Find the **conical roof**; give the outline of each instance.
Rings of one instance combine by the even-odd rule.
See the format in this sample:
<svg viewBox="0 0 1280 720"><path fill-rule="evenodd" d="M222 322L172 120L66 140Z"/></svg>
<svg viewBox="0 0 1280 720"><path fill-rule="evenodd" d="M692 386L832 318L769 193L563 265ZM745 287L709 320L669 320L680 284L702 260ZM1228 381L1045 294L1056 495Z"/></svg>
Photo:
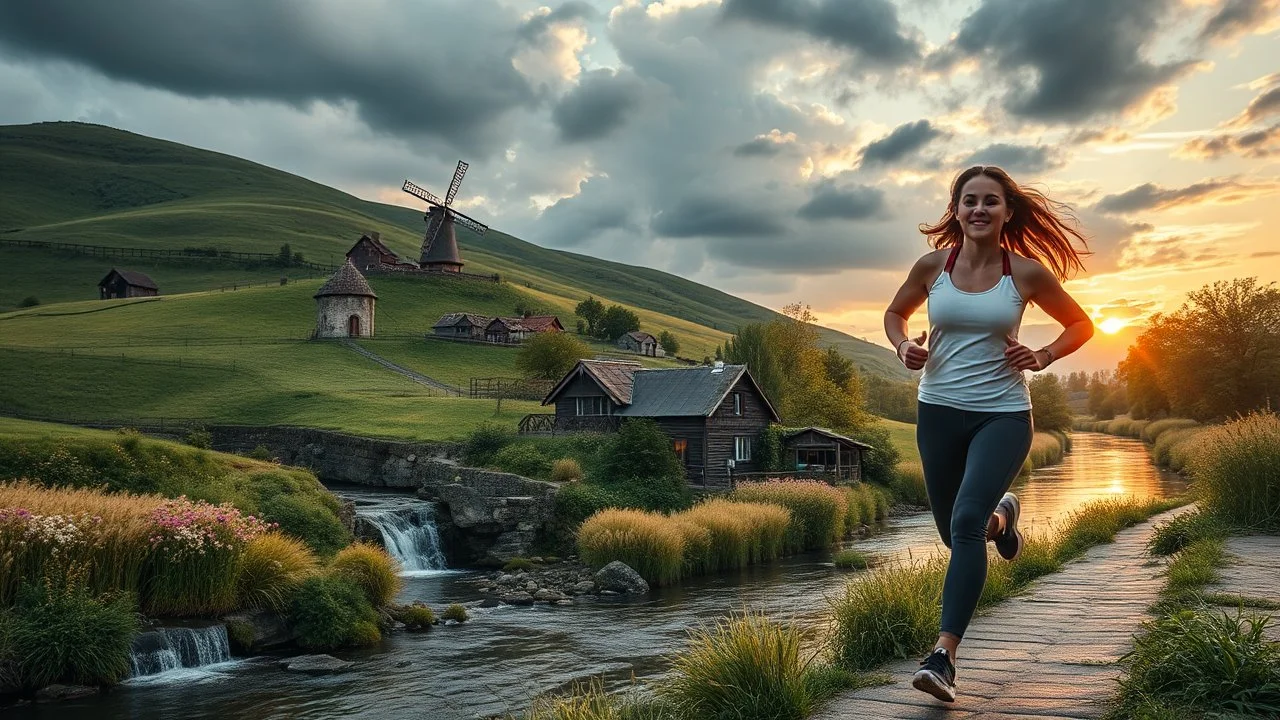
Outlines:
<svg viewBox="0 0 1280 720"><path fill-rule="evenodd" d="M319 290L313 297L318 298L324 296L364 296L376 298L376 295L364 277L349 259L339 269Z"/></svg>
<svg viewBox="0 0 1280 720"><path fill-rule="evenodd" d="M454 220L446 216L444 223L427 253L421 255L419 265L425 267L440 265L455 265L460 267L465 263L461 261L456 239ZM436 223L441 222L438 218L441 211L433 206L428 226L428 236Z"/></svg>

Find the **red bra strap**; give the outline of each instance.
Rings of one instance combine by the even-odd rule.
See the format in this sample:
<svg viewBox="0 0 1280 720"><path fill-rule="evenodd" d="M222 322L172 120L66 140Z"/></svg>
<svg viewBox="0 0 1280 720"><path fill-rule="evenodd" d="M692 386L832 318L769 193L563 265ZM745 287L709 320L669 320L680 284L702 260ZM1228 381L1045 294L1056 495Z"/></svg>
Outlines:
<svg viewBox="0 0 1280 720"><path fill-rule="evenodd" d="M1002 274L1008 276L1012 276L1009 254L1007 250L1002 250Z"/></svg>
<svg viewBox="0 0 1280 720"><path fill-rule="evenodd" d="M961 245L958 243L953 248L945 265L945 272L951 273L958 257Z"/></svg>

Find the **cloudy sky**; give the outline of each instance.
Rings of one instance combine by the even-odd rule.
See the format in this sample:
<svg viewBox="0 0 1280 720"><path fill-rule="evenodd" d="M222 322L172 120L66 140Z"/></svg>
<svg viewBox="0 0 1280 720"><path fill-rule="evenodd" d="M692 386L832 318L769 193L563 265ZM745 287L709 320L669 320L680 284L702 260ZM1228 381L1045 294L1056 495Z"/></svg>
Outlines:
<svg viewBox="0 0 1280 720"><path fill-rule="evenodd" d="M915 227L942 214L949 178L970 163L998 164L1074 207L1095 252L1068 288L1107 330L1131 326L1075 358L1076 366L1111 366L1145 316L1177 308L1186 292L1218 278L1280 275L1280 0L574 0L546 5L526 0L46 0L0 0L0 124L80 119L246 157L373 199L410 204L398 185L408 176L441 191L459 157L473 165L461 197L468 213L537 244L668 270L774 308L797 299L812 304L822 323L884 344L879 324L884 306L914 259L927 249ZM1032 310L1025 338L1050 340L1050 320Z"/></svg>

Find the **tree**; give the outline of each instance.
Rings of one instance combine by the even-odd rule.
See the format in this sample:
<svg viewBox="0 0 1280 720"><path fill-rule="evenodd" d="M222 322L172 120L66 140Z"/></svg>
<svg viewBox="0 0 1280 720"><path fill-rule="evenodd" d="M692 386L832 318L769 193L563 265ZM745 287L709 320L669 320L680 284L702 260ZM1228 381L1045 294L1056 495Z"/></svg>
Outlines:
<svg viewBox="0 0 1280 720"><path fill-rule="evenodd" d="M723 350L721 345L717 345L715 349L714 355L714 359L718 361L723 361L725 358Z"/></svg>
<svg viewBox="0 0 1280 720"><path fill-rule="evenodd" d="M739 328L738 332L724 344L723 358L726 363L747 365L750 372L766 396L776 407L781 397L781 379L776 356L770 347L767 326L762 323L752 323Z"/></svg>
<svg viewBox="0 0 1280 720"><path fill-rule="evenodd" d="M581 302L575 307L575 314L585 320L588 334L594 336L597 334L598 325L605 312L605 308L603 303L593 297L589 297Z"/></svg>
<svg viewBox="0 0 1280 720"><path fill-rule="evenodd" d="M841 354L833 345L827 348L823 358L827 375L837 386L844 387L857 376L857 371L852 361Z"/></svg>
<svg viewBox="0 0 1280 720"><path fill-rule="evenodd" d="M286 267L292 264L293 260L293 253L289 244L286 243L279 247L278 260L279 264Z"/></svg>
<svg viewBox="0 0 1280 720"><path fill-rule="evenodd" d="M35 296L27 296L20 302L19 307L26 308L39 306L42 302Z"/></svg>
<svg viewBox="0 0 1280 720"><path fill-rule="evenodd" d="M1033 421L1036 430L1046 431L1051 430L1068 430L1071 426L1072 416L1068 403L1066 393L1057 376L1051 373L1043 373L1035 376L1029 384L1033 409Z"/></svg>
<svg viewBox="0 0 1280 720"><path fill-rule="evenodd" d="M591 355L591 351L585 343L575 336L565 333L550 332L536 334L523 345L517 353L516 366L526 377L547 380L558 380L571 370L578 361Z"/></svg>
<svg viewBox="0 0 1280 720"><path fill-rule="evenodd" d="M667 355L674 356L678 354L680 348L680 344L674 334L667 330L663 330L659 337L659 343Z"/></svg>
<svg viewBox="0 0 1280 720"><path fill-rule="evenodd" d="M616 304L608 307L598 321L596 337L607 340L615 340L629 332L637 331L641 328L639 318L636 313Z"/></svg>

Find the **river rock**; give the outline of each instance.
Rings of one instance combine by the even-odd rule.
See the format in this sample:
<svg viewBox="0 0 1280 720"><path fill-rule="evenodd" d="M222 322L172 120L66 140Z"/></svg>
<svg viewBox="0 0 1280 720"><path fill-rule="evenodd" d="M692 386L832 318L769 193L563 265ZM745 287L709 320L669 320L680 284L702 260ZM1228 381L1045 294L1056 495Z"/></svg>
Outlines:
<svg viewBox="0 0 1280 720"><path fill-rule="evenodd" d="M518 592L505 595L501 598L503 602L512 605L520 605L525 606L534 604L534 600L533 596L526 592Z"/></svg>
<svg viewBox="0 0 1280 720"><path fill-rule="evenodd" d="M300 672L313 675L319 675L340 672L350 668L354 663L344 661L329 655L328 654L300 656L279 662L281 669L294 672Z"/></svg>
<svg viewBox="0 0 1280 720"><path fill-rule="evenodd" d="M558 591L547 589L540 589L535 592L533 596L536 601L554 602L559 600L566 599L565 595Z"/></svg>
<svg viewBox="0 0 1280 720"><path fill-rule="evenodd" d="M612 591L624 594L647 594L650 590L648 583L633 569L621 561L615 560L604 567L594 576L595 584L605 591Z"/></svg>
<svg viewBox="0 0 1280 720"><path fill-rule="evenodd" d="M98 694L100 690L96 687L73 685L53 684L39 690L36 694L36 701L41 702L55 702L85 697Z"/></svg>
<svg viewBox="0 0 1280 720"><path fill-rule="evenodd" d="M571 599L563 599L555 602L554 604L558 606L572 606L575 602Z"/></svg>
<svg viewBox="0 0 1280 720"><path fill-rule="evenodd" d="M295 634L283 617L267 610L258 609L239 612L224 616L223 620L227 627L228 637L234 649L244 653L252 653L263 649L287 645L295 640Z"/></svg>
<svg viewBox="0 0 1280 720"><path fill-rule="evenodd" d="M538 583L534 581L530 581L525 584L524 588L526 592L532 593L536 592L539 588Z"/></svg>
<svg viewBox="0 0 1280 720"><path fill-rule="evenodd" d="M489 609L497 607L501 605L501 602L498 598L491 597L485 598L479 603L478 607L485 609Z"/></svg>
<svg viewBox="0 0 1280 720"><path fill-rule="evenodd" d="M576 594L587 594L593 592L596 588L594 581L588 580L584 580L572 585L572 591Z"/></svg>

